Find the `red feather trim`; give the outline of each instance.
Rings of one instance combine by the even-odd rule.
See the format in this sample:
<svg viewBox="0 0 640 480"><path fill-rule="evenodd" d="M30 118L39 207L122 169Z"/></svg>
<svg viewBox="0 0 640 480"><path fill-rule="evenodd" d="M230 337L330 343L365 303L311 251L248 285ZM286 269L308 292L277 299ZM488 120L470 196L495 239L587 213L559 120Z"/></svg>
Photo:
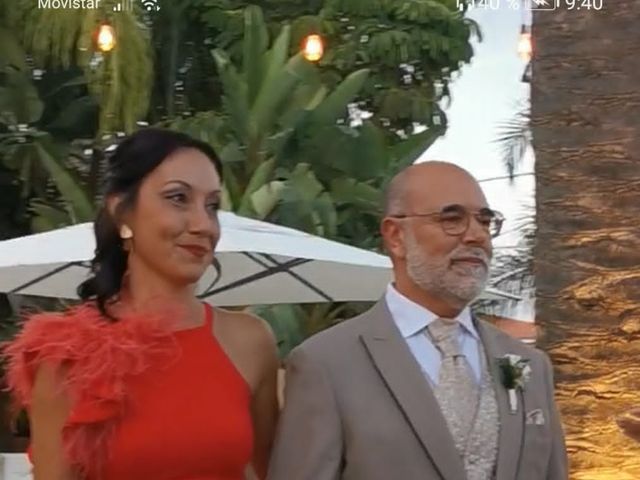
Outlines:
<svg viewBox="0 0 640 480"><path fill-rule="evenodd" d="M120 315L117 322L110 322L90 303L69 310L63 314L48 313L36 314L27 321L18 336L4 347L4 356L8 360L7 383L19 405L29 408L36 368L44 362L57 366L65 365L65 392L70 396L73 406L63 432L65 452L70 463L82 473L88 475L98 475L108 455L110 442L117 427L127 410L127 380L171 359L180 352L172 334L172 324L178 316L169 314L178 310L165 308L163 314L143 314L139 313Z"/></svg>

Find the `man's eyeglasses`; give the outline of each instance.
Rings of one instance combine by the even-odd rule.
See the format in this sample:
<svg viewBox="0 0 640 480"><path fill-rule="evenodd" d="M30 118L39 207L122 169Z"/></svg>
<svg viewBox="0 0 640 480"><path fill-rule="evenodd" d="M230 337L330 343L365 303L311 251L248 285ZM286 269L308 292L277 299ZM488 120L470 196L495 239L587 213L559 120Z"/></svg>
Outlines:
<svg viewBox="0 0 640 480"><path fill-rule="evenodd" d="M500 212L487 208L483 208L476 211L471 211L460 205L450 205L445 207L440 211L436 212L413 214L403 214L389 215L389 217L399 219L417 217L434 219L441 227L446 234L454 236L463 235L469 228L472 215L480 225L494 238L500 234L504 220L504 216Z"/></svg>

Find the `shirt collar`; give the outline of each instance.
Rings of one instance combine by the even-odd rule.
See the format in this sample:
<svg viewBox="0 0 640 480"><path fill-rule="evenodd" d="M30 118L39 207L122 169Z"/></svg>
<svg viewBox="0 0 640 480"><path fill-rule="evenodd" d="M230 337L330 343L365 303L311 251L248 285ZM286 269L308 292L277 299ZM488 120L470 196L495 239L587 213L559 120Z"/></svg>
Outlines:
<svg viewBox="0 0 640 480"><path fill-rule="evenodd" d="M385 300L393 319L405 339L420 333L432 322L438 318L438 316L424 307L414 302L398 292L392 284L389 284L386 291ZM479 335L472 319L470 308L468 306L455 318L464 328L469 333L478 340L480 340Z"/></svg>

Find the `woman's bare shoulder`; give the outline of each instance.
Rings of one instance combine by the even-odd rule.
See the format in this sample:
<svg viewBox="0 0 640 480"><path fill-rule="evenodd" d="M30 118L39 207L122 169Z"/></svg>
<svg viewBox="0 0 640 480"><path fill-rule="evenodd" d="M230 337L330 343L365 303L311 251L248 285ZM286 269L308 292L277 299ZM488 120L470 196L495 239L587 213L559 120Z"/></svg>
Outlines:
<svg viewBox="0 0 640 480"><path fill-rule="evenodd" d="M232 311L215 307L215 320L228 336L241 340L243 344L248 344L269 349L274 348L276 344L275 336L269 324L263 319L247 311Z"/></svg>

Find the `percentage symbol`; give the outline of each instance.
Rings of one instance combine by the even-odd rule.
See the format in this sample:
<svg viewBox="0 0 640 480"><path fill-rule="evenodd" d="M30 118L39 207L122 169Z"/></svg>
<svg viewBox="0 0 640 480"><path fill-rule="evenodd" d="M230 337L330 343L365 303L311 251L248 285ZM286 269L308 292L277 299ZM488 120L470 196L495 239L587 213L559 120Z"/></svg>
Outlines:
<svg viewBox="0 0 640 480"><path fill-rule="evenodd" d="M519 10L520 6L520 0L508 0L508 4L510 9L517 10Z"/></svg>

